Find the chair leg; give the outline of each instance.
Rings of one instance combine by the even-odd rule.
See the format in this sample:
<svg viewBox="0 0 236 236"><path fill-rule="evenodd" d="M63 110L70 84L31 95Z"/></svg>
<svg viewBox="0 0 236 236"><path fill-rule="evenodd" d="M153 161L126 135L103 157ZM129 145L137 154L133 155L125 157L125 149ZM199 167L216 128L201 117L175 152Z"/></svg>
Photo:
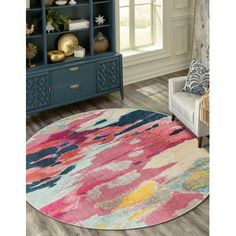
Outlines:
<svg viewBox="0 0 236 236"><path fill-rule="evenodd" d="M198 137L198 148L201 148L203 143L203 137Z"/></svg>
<svg viewBox="0 0 236 236"><path fill-rule="evenodd" d="M176 117L172 112L171 119L173 121L174 121Z"/></svg>

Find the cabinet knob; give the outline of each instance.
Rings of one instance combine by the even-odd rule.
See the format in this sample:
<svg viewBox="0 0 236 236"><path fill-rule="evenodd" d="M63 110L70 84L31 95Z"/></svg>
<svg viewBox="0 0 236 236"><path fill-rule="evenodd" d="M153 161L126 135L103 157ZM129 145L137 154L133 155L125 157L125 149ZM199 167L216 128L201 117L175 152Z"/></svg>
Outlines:
<svg viewBox="0 0 236 236"><path fill-rule="evenodd" d="M72 72L78 71L79 70L79 66L75 66L77 67L71 67L69 70Z"/></svg>
<svg viewBox="0 0 236 236"><path fill-rule="evenodd" d="M78 84L71 85L70 88L72 89L76 89L80 87L80 86L79 82Z"/></svg>

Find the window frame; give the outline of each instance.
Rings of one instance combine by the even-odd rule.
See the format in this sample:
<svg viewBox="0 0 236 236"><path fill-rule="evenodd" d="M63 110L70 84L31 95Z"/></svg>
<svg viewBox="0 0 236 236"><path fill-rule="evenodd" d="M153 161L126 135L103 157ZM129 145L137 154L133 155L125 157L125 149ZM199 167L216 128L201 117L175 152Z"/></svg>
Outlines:
<svg viewBox="0 0 236 236"><path fill-rule="evenodd" d="M129 9L129 48L125 48L119 51L124 51L133 50L133 51L137 50L141 48L155 45L156 41L156 30L155 32L156 24L156 14L155 14L156 0L150 0L150 3L139 3L135 4L135 0L129 0L129 5L119 6L119 13L121 8L124 8L128 7ZM138 6L148 6L146 5L150 5L150 9L151 27L151 42L141 46L136 46L136 36L135 13L135 7ZM119 32L120 30L120 20L119 22ZM120 49L120 44L119 47Z"/></svg>
<svg viewBox="0 0 236 236"><path fill-rule="evenodd" d="M155 60L165 58L171 56L172 44L171 38L173 37L173 31L171 30L172 14L171 15L172 8L171 1L174 1L172 0L163 0L163 30L162 41L163 39L162 47L157 47L153 49L150 50L134 51L130 53L126 53L126 52L122 50L121 52L120 47L120 1L119 0L115 1L115 12L116 16L115 20L116 28L116 50L123 55L123 59L124 67L125 68L139 64L155 61Z"/></svg>

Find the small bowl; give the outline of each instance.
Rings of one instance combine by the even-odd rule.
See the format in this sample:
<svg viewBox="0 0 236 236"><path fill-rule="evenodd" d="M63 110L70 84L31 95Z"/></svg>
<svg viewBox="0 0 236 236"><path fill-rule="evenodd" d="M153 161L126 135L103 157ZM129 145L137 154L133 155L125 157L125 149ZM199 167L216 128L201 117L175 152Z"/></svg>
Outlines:
<svg viewBox="0 0 236 236"><path fill-rule="evenodd" d="M51 62L56 63L56 62L60 62L64 61L65 57L66 57L64 51L52 50L53 51L48 51L48 58Z"/></svg>
<svg viewBox="0 0 236 236"><path fill-rule="evenodd" d="M55 1L56 5L62 6L67 4L67 0L59 0Z"/></svg>

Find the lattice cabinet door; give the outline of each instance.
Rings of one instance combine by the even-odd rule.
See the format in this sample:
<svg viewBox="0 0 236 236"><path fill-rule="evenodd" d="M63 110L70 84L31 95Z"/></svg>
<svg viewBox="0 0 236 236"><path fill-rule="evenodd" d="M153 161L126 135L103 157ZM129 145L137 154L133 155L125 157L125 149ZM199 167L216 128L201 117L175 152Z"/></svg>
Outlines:
<svg viewBox="0 0 236 236"><path fill-rule="evenodd" d="M26 107L27 111L35 110L41 108L46 107L50 105L50 85L49 74L47 73L39 73L41 74L32 75L29 77L27 77L26 88Z"/></svg>
<svg viewBox="0 0 236 236"><path fill-rule="evenodd" d="M97 88L97 92L106 92L104 91L115 89L120 87L120 75L119 77L120 71L120 65L118 57L117 59L115 59L98 63Z"/></svg>

